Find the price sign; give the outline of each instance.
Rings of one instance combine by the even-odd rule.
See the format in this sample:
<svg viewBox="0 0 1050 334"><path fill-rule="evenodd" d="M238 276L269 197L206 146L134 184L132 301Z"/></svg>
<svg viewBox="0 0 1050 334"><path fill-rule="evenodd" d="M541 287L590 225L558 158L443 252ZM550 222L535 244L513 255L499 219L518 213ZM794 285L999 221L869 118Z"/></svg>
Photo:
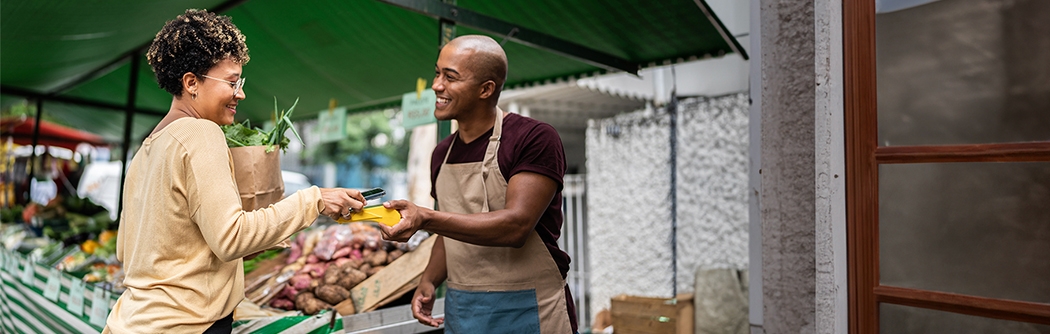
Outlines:
<svg viewBox="0 0 1050 334"><path fill-rule="evenodd" d="M57 302L60 291L61 283L61 273L57 270L53 268L49 270L49 275L44 291L44 298Z"/></svg>
<svg viewBox="0 0 1050 334"><path fill-rule="evenodd" d="M80 316L83 312L84 304L84 299L85 283L80 280L71 280L71 284L69 294L69 298L66 307L70 312L76 316Z"/></svg>
<svg viewBox="0 0 1050 334"><path fill-rule="evenodd" d="M8 266L8 272L12 274L12 276L16 275L18 273L18 269L19 261L18 257L12 254L9 254L8 261L9 261Z"/></svg>
<svg viewBox="0 0 1050 334"><path fill-rule="evenodd" d="M34 274L34 264L27 259L23 268L21 279L22 282L27 285L32 285L32 282Z"/></svg>
<svg viewBox="0 0 1050 334"><path fill-rule="evenodd" d="M346 129L346 107L333 108L331 111L323 110L318 113L318 126L317 131L320 136L320 143L329 142L341 140L347 136Z"/></svg>
<svg viewBox="0 0 1050 334"><path fill-rule="evenodd" d="M94 295L92 299L92 307L90 313L90 323L99 327L104 327L108 316L109 308L109 301L105 290L97 287L94 290Z"/></svg>
<svg viewBox="0 0 1050 334"><path fill-rule="evenodd" d="M15 260L14 256L5 253L5 258L3 262L0 262L0 265L3 265L2 269L10 273L15 273L17 269L17 264Z"/></svg>
<svg viewBox="0 0 1050 334"><path fill-rule="evenodd" d="M435 92L431 89L427 89L419 93L413 92L404 94L402 98L402 104L401 108L403 117L402 124L405 129L410 129L422 125L434 123L437 121L434 114L436 99Z"/></svg>

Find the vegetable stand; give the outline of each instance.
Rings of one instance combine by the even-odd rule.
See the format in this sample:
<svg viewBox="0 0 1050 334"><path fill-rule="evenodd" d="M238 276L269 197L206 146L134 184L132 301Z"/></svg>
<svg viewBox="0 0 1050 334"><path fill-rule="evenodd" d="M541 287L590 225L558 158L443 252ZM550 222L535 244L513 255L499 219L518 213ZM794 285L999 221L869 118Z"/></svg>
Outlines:
<svg viewBox="0 0 1050 334"><path fill-rule="evenodd" d="M4 332L31 332L80 333L101 332L109 313L119 294L55 268L29 260L28 256L0 247L0 279L0 329ZM345 323L358 331L371 326L378 328L406 328L396 333L425 332L434 328L412 326L410 309L405 305L375 310L379 307L410 291L417 283L434 240L431 236L420 241L415 249L388 264L381 275L371 275L352 289L356 294L359 309L366 312L337 314L335 305L319 310L313 315L298 314L242 319L235 321L235 331L239 333L341 333ZM355 300L348 297L342 304L353 307ZM276 284L282 290L289 286L287 282ZM268 270L263 260L257 270ZM391 324L392 319L404 318ZM328 228L343 226L348 225L334 225Z"/></svg>

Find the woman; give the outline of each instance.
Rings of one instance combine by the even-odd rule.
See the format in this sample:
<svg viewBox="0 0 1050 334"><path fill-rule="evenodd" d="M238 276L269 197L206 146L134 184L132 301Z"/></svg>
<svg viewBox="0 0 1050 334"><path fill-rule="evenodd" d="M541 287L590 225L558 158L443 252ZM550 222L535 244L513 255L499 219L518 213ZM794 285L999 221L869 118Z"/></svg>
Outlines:
<svg viewBox="0 0 1050 334"><path fill-rule="evenodd" d="M161 87L174 96L169 111L136 153L128 169L124 189L124 208L117 243L117 259L124 264L126 289L110 313L104 333L173 333L230 332L234 307L244 298L243 257L270 248L310 225L321 213L335 218L361 208L365 200L357 190L308 188L300 191L269 207L250 212L243 211L233 175L233 163L220 125L232 124L238 102L243 99L241 68L249 59L245 38L229 18L200 10L189 10L167 23L156 36L147 53L147 58Z"/></svg>

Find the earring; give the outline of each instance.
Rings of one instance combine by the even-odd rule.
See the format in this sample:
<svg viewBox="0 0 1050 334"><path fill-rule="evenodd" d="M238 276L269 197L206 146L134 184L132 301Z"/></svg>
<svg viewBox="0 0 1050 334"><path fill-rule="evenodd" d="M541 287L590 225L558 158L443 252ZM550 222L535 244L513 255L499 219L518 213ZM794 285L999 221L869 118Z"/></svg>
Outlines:
<svg viewBox="0 0 1050 334"><path fill-rule="evenodd" d="M196 99L197 94L191 94L191 99L194 100Z"/></svg>

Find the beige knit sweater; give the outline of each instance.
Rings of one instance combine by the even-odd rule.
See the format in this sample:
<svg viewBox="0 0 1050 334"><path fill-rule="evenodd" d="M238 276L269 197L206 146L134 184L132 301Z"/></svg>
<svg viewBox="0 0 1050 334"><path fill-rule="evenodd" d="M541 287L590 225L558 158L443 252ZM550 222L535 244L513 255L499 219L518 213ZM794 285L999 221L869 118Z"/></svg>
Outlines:
<svg viewBox="0 0 1050 334"><path fill-rule="evenodd" d="M271 247L313 223L324 204L317 186L302 190L269 207L250 212L243 211L233 174L233 163L222 131L213 121L182 117L144 140L128 168L124 191L124 203L117 243L117 259L123 263L126 289L109 315L104 333L201 333L214 322L231 313L244 296L243 257Z"/></svg>

